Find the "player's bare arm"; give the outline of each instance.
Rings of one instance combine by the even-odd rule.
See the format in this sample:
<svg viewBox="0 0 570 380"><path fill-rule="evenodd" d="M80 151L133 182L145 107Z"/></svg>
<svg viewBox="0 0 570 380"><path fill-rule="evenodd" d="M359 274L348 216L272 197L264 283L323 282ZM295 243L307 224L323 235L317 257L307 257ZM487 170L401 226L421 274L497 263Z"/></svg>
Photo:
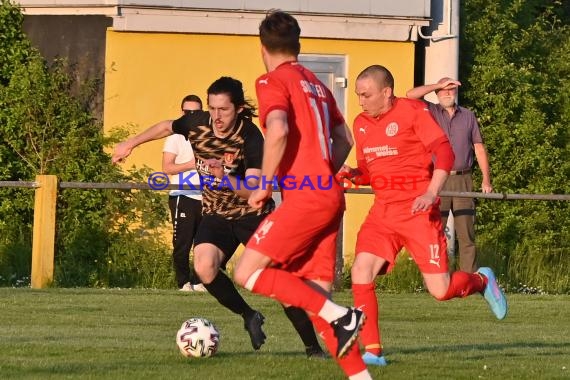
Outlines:
<svg viewBox="0 0 570 380"><path fill-rule="evenodd" d="M343 164L335 176L338 181L342 182L343 179L346 179L354 183L355 179L363 174L358 168L353 168L346 164Z"/></svg>
<svg viewBox="0 0 570 380"><path fill-rule="evenodd" d="M176 158L177 154L169 152L163 152L162 169L163 172L169 175L174 175L191 170L196 169L195 163L195 159L184 163L178 163L180 164L175 163Z"/></svg>
<svg viewBox="0 0 570 380"><path fill-rule="evenodd" d="M164 120L150 127L141 133L131 138L116 145L112 157L112 163L116 164L122 161L131 154L132 150L133 149L138 146L149 141L156 140L173 134L172 127L172 120Z"/></svg>
<svg viewBox="0 0 570 380"><path fill-rule="evenodd" d="M342 123L334 127L331 132L332 142L333 168L335 173L339 171L342 167L354 143L352 135L346 123Z"/></svg>
<svg viewBox="0 0 570 380"><path fill-rule="evenodd" d="M446 181L453 164L455 157L449 141L446 136L441 136L430 143L427 147L435 158L433 174L425 193L415 199L412 205L412 213L428 210L430 206L434 203L438 196ZM432 124L431 127L437 130L438 126Z"/></svg>
<svg viewBox="0 0 570 380"><path fill-rule="evenodd" d="M261 177L269 179L274 177L285 151L289 129L287 119L287 112L280 110L273 110L267 115L266 122L266 130L264 146L264 150L261 173ZM261 208L267 199L271 196L272 190L271 186L262 186L253 191L249 198L248 204L255 208Z"/></svg>
<svg viewBox="0 0 570 380"><path fill-rule="evenodd" d="M346 164L342 164L341 168L337 171L337 174L348 178L355 169Z"/></svg>
<svg viewBox="0 0 570 380"><path fill-rule="evenodd" d="M415 199L411 209L412 213L424 211L428 210L430 206L434 204L448 176L448 172L442 169L436 169L433 171L433 175L429 185L425 193Z"/></svg>
<svg viewBox="0 0 570 380"><path fill-rule="evenodd" d="M261 169L251 168L246 169L244 178L238 178L232 175L225 174L221 160L213 159L205 160L205 162L209 168L210 173L217 178L222 179L225 175L225 180L230 182L232 191L242 198L248 200L250 196L255 188L259 186L261 173Z"/></svg>

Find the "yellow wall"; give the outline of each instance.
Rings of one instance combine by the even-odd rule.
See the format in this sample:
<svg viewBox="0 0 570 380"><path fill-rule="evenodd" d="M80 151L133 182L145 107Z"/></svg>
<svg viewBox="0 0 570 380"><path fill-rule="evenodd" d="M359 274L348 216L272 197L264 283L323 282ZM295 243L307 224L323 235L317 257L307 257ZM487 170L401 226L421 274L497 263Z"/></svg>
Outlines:
<svg viewBox="0 0 570 380"><path fill-rule="evenodd" d="M255 36L115 32L110 29L107 33L104 120L105 132L117 126L134 125L133 132L138 132L161 120L176 118L180 115L179 104L182 97L190 93L197 93L205 103L207 86L222 75L232 76L242 81L246 95L255 102L255 79L265 71L260 56L259 39ZM347 122L351 125L354 118L360 111L357 98L354 94L354 80L360 71L371 64L385 65L394 75L396 84L395 93L404 97L406 89L413 87L414 45L410 42L394 42L302 39L302 54L338 54L347 56L347 67L348 87L346 96ZM349 262L354 254L356 233L372 202L372 195L347 195L347 212L345 216L345 233L344 244L345 254ZM162 141L154 141L136 149L126 162L125 167L148 165L156 171L161 171ZM348 162L354 164L354 152Z"/></svg>

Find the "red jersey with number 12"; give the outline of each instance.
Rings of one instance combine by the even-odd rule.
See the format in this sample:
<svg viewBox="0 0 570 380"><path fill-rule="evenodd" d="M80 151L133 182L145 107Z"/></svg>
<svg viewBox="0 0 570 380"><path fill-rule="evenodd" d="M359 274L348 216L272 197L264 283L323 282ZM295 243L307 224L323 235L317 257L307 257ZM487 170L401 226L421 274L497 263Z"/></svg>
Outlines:
<svg viewBox="0 0 570 380"><path fill-rule="evenodd" d="M287 112L289 132L287 139L287 146L280 164L277 174L280 180L286 176L294 179L298 183L304 179L311 178L313 185L317 186L317 180L327 181L334 176L332 165L332 156L330 140L332 127L345 123L344 119L338 108L331 92L312 72L296 62L285 62L272 71L258 78L256 82L256 89L259 106L259 113L260 125L265 129L266 116L273 110L281 110ZM333 188L340 188L333 178ZM293 192L300 192L298 186ZM311 188L302 188L302 192Z"/></svg>
<svg viewBox="0 0 570 380"><path fill-rule="evenodd" d="M353 126L353 132L356 144L356 154L359 165L364 165L370 176L370 184L376 196L376 201L383 203L399 202L413 199L425 192L431 179L433 170L433 154L430 148L431 143L445 136L442 130L435 121L424 103L418 100L402 98L395 98L392 107L388 112L377 117L373 117L363 112L356 117Z"/></svg>

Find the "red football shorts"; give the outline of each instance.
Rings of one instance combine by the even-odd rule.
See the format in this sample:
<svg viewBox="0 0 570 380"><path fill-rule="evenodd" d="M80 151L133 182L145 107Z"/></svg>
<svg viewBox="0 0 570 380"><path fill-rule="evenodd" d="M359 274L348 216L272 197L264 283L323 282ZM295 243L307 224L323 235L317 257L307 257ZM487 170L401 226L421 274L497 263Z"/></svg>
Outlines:
<svg viewBox="0 0 570 380"><path fill-rule="evenodd" d="M255 250L271 258L276 268L283 269L302 279L333 282L336 259L336 240L344 209L344 202L337 202L329 199L328 203L300 201L296 200L287 199L272 213L265 218L247 244L247 248Z"/></svg>
<svg viewBox="0 0 570 380"><path fill-rule="evenodd" d="M371 253L388 261L389 265L378 274L388 273L392 268L399 253L404 246L418 266L422 273L448 273L448 262L446 241L442 226L438 201L429 210L412 214L411 210L413 200L409 201L387 204L374 203L358 234L356 246L356 254L363 252Z"/></svg>

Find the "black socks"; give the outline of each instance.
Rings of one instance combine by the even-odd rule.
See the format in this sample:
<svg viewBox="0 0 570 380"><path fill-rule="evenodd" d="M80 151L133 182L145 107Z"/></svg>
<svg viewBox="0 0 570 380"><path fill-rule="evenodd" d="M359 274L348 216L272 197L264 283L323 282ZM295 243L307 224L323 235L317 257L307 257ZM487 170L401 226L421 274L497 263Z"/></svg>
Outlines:
<svg viewBox="0 0 570 380"><path fill-rule="evenodd" d="M246 302L237 290L234 284L222 271L218 271L218 273L214 280L209 284L204 284L209 293L222 305L233 312L242 316L251 315L254 311Z"/></svg>
<svg viewBox="0 0 570 380"><path fill-rule="evenodd" d="M301 338L306 349L322 351L320 346L312 323L307 314L303 309L296 307L291 306L289 307L284 307L285 314L291 322Z"/></svg>

